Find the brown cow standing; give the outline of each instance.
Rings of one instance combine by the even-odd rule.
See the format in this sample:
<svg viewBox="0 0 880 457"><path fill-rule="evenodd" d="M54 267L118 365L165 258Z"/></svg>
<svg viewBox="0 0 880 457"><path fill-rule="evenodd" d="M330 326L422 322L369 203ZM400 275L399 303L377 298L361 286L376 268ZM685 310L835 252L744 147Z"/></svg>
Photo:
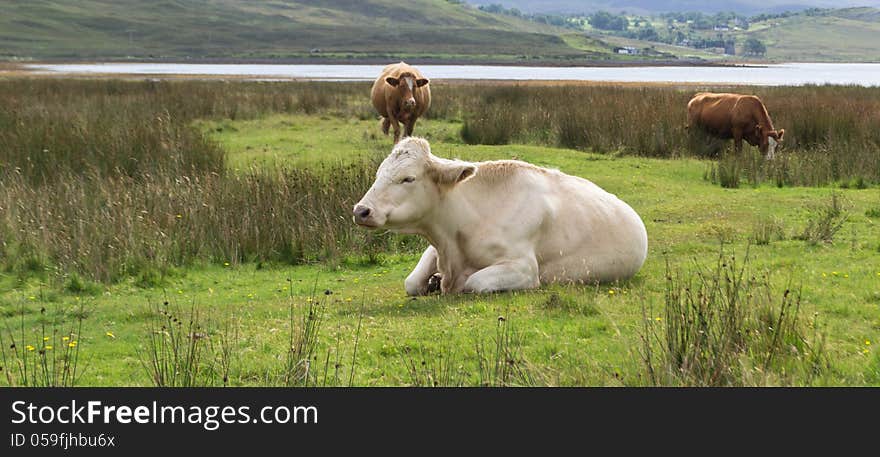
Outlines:
<svg viewBox="0 0 880 457"><path fill-rule="evenodd" d="M389 131L389 127L393 127L395 145L400 140L400 122L405 126L404 136L412 136L416 120L427 111L431 102L431 93L428 85L429 81L415 68L403 62L399 63L387 65L372 86L371 96L373 106L383 118L381 124L383 133L387 135Z"/></svg>
<svg viewBox="0 0 880 457"><path fill-rule="evenodd" d="M697 93L688 104L688 113L687 124L688 128L698 126L709 134L722 139L734 139L737 154L741 153L743 139L753 146L758 146L761 153L765 154L767 159L772 159L778 144L783 140L784 129L775 130L769 115L762 101L757 96L725 93Z"/></svg>

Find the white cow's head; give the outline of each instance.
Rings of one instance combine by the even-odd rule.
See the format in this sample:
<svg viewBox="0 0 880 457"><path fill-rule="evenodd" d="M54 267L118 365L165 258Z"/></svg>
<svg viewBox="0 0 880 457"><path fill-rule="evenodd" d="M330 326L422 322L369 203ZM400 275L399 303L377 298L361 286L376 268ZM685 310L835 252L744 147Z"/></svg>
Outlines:
<svg viewBox="0 0 880 457"><path fill-rule="evenodd" d="M399 142L377 170L375 182L353 209L354 222L361 226L369 228L384 228L403 231L417 229L437 205L445 192L475 174L478 167L471 163L455 160L442 159L431 154L429 143L422 138L408 137Z"/></svg>

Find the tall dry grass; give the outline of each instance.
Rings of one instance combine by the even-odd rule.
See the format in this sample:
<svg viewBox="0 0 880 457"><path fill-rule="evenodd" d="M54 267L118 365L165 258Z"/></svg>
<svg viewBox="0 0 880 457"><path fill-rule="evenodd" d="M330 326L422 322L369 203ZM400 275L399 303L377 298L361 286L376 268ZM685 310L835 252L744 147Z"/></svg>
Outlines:
<svg viewBox="0 0 880 457"><path fill-rule="evenodd" d="M81 350L80 339L84 337L83 326L87 313L83 300L77 306L67 309L59 307L49 310L44 305L40 308L38 321L26 323L25 316L28 311L23 301L18 310L10 314L4 328L0 328L0 386L5 379L5 387L72 387L77 385L84 370L84 364L80 361ZM41 292L40 301L44 298Z"/></svg>
<svg viewBox="0 0 880 457"><path fill-rule="evenodd" d="M279 112L374 118L368 95L370 83L238 83L193 81L143 82L21 79L0 82L0 268L21 274L82 275L108 281L139 274L149 283L156 270L198 262L278 261L296 263L362 253L373 259L378 252L414 250L415 239L359 231L349 220L349 209L370 183L375 163L307 170L259 169L228 173L223 149L192 126L195 119L246 119ZM469 143L499 144L521 142L665 158L696 155L719 150L685 131L685 105L694 91L660 87L502 86L437 84L428 118L462 120L462 139ZM880 182L880 89L813 86L794 88L742 88L763 97L778 127L786 129L786 146L771 163L751 152L716 171L729 186L737 186L742 176L755 183L769 181L781 185L822 185L833 183L862 186Z"/></svg>
<svg viewBox="0 0 880 457"><path fill-rule="evenodd" d="M717 158L726 145L685 128L687 102L698 90L685 90L669 87L640 87L560 86L546 87L509 85L505 86L460 89L470 103L463 108L462 139L469 144L500 144L523 142L586 150L663 158L690 156ZM755 184L766 181L786 185L820 185L855 182L874 184L880 182L880 88L829 86L764 88L746 87L727 90L758 95L765 102L776 127L786 129L784 145L775 161L742 159L736 170ZM757 149L746 146L746 159Z"/></svg>
<svg viewBox="0 0 880 457"><path fill-rule="evenodd" d="M815 319L804 319L801 312L801 293L788 287L783 292L774 288L768 273L756 273L750 268L748 250L742 260L724 253L722 248L715 265L686 272L672 269L668 264L663 317L651 318L653 311L643 307L643 328L640 335L642 341L641 354L646 380L650 385L673 386L739 386L812 384L827 369L829 361L822 334Z"/></svg>
<svg viewBox="0 0 880 457"><path fill-rule="evenodd" d="M156 175L99 177L94 174L83 176L69 175L52 183L34 187L22 176L12 174L3 178L4 185L0 192L0 224L3 228L2 258L7 270L19 272L38 271L51 266L59 269L59 274L75 271L99 280L112 281L126 276L150 274L156 269L186 265L198 260L234 264L247 261L270 261L294 263L331 259L352 253L374 254L410 244L411 240L363 231L351 222L350 209L372 182L367 165L327 169L318 173L302 170L269 170L255 169L239 174Z"/></svg>
<svg viewBox="0 0 880 457"><path fill-rule="evenodd" d="M372 182L373 163L308 170L254 168L240 173L226 172L224 151L192 126L194 119L255 117L272 112L359 114L365 110L359 96L368 86L313 83L301 84L232 84L213 82L158 82L12 80L0 82L0 264L8 272L65 277L79 272L97 280L111 281L132 275L144 275L147 281L156 271L200 261L231 263L249 261L307 262L357 253L374 255L412 241L358 230L350 220L350 208Z"/></svg>

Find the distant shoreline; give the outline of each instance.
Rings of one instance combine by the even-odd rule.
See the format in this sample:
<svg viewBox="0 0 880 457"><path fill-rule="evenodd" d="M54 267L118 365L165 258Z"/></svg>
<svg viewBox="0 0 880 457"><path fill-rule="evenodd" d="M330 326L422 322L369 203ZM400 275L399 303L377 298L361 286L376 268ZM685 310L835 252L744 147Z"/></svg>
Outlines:
<svg viewBox="0 0 880 457"><path fill-rule="evenodd" d="M746 85L767 86L840 84L880 87L878 64L819 64L759 65L742 64L712 65L659 65L658 61L650 65L634 62L626 66L557 66L553 67L480 65L472 63L455 65L417 64L424 69L430 69L433 80L454 83L462 80L500 83L499 81L533 81L527 84L557 84L550 81L564 81L568 84L679 85ZM380 65L332 64L308 65L259 60L266 63L243 63L229 59L210 61L187 60L183 63L123 60L86 63L77 60L72 63L23 62L13 63L0 63L0 77L131 79L163 80L168 79L251 81L271 82L276 81L373 81Z"/></svg>
<svg viewBox="0 0 880 457"><path fill-rule="evenodd" d="M299 57L293 58L202 58L195 59L179 58L63 58L5 61L6 64L17 65L65 64L134 63L177 64L231 64L284 65L382 65L403 60L413 65L463 65L488 66L533 67L643 67L649 66L664 67L754 67L766 65L770 62L755 63L750 62L710 61L699 59L655 60L648 59L640 60L594 60L540 59L518 60L452 58L408 58L404 59L388 57L340 58L326 57ZM0 66L5 62L0 61Z"/></svg>

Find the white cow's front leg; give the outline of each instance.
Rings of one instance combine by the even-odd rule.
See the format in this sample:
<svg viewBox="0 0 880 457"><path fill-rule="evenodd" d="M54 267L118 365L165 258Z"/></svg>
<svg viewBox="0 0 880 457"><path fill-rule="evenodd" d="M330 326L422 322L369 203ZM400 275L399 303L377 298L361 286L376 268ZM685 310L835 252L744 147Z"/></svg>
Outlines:
<svg viewBox="0 0 880 457"><path fill-rule="evenodd" d="M537 261L533 258L512 261L508 261L490 266L473 273L467 280L464 287L464 292L477 293L484 293L537 288L540 284Z"/></svg>
<svg viewBox="0 0 880 457"><path fill-rule="evenodd" d="M429 284L429 280L434 274L438 272L437 262L438 258L438 252L433 246L429 246L422 255L416 267L410 274L405 281L405 289L408 295L412 296L423 295L427 295Z"/></svg>

